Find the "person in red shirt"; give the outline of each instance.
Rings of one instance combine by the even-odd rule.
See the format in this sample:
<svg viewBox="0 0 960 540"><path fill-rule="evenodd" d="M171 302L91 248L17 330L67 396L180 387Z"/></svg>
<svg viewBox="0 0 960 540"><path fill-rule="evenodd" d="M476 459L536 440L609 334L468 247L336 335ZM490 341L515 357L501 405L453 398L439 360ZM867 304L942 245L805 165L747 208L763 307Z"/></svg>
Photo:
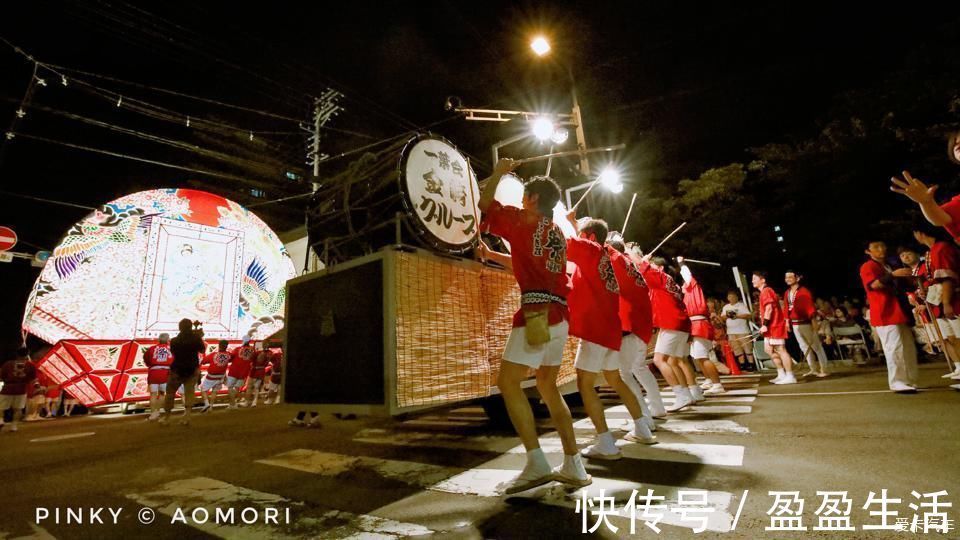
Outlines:
<svg viewBox="0 0 960 540"><path fill-rule="evenodd" d="M599 242L605 242L608 234L608 226L603 220L586 218L582 227L576 221L575 210L569 213L568 219L579 236L567 239L567 257L576 267L572 276L572 289L568 298L570 309L570 334L581 338L575 361L578 388L586 410L597 432L597 442L580 452L585 457L604 460L616 460L623 457L606 422L603 404L596 392L597 375L602 372L606 381L619 395L635 422L635 431L627 435L628 440L650 444L657 442L646 425L637 397L622 380L619 373L620 362L619 353L623 336L622 323L619 316L620 289L608 250Z"/></svg>
<svg viewBox="0 0 960 540"><path fill-rule="evenodd" d="M271 370L268 381L266 383L265 387L267 391L267 395L264 402L266 404L275 404L279 403L279 394L282 381L282 362L283 354L281 349L272 349Z"/></svg>
<svg viewBox="0 0 960 540"><path fill-rule="evenodd" d="M236 398L238 392L243 386L250 373L251 367L256 354L255 350L250 344L250 336L244 336L242 346L237 348L232 351L232 358L227 373L227 384L229 404L229 409L237 409L237 404Z"/></svg>
<svg viewBox="0 0 960 540"><path fill-rule="evenodd" d="M758 309L761 325L760 331L764 339L764 348L768 355L773 359L778 371L778 376L770 382L774 384L796 384L796 379L792 369L793 360L786 348L787 331L787 322L782 309L779 296L767 283L767 272L758 270L753 272L752 279L752 286L760 291Z"/></svg>
<svg viewBox="0 0 960 540"><path fill-rule="evenodd" d="M932 304L925 290L922 297L931 304L931 310L937 318L938 325L945 340L949 342L953 350L960 350L960 287L960 251L946 236L941 229L923 223L915 226L913 232L914 238L928 249L924 265L926 286L938 285L941 293L939 302ZM954 369L944 377L960 380L960 364L955 364Z"/></svg>
<svg viewBox="0 0 960 540"><path fill-rule="evenodd" d="M568 292L566 243L561 230L552 220L553 210L560 198L560 190L549 177L534 177L524 184L523 209L504 206L493 198L502 177L519 165L514 160L502 159L495 164L491 177L486 180L477 205L484 215L482 224L490 233L501 237L511 244L510 258L481 250L511 267L521 292L520 309L513 318L513 328L507 340L499 370L497 385L503 397L512 423L526 450L526 464L521 474L504 489L507 494L528 490L554 480L580 487L590 484L593 480L585 471L577 446L570 411L556 384L568 331L568 313L566 302ZM564 452L564 463L559 469L553 470L541 449L532 410L521 384L526 378L530 367L536 370L538 392L546 404L561 440Z"/></svg>
<svg viewBox="0 0 960 540"><path fill-rule="evenodd" d="M710 318L711 314L701 286L684 261L683 257L678 256L677 261L680 266L680 271L683 282L682 288L683 294L683 300L691 325L691 333L690 356L709 382L709 386L702 390L704 395L718 395L726 392L720 380L720 375L715 365L710 361L709 354L713 347L715 332Z"/></svg>
<svg viewBox="0 0 960 540"><path fill-rule="evenodd" d="M620 289L619 314L624 335L621 342L620 355L620 376L622 381L628 385L640 404L644 421L651 432L656 430L652 415L657 414L661 416L666 414L656 377L649 371L647 355L647 345L652 337L653 319L648 287L636 264L626 253L626 247L616 232L611 234L614 238L607 241L607 248ZM627 422L627 429L634 429L634 422ZM643 395L645 390L650 401L649 406Z"/></svg>
<svg viewBox="0 0 960 540"><path fill-rule="evenodd" d="M261 343L261 348L256 354L252 363L246 387L246 401L244 406L252 407L257 407L260 392L266 374L266 370L272 358L272 353L265 347L265 343Z"/></svg>
<svg viewBox="0 0 960 540"><path fill-rule="evenodd" d="M160 417L160 409L164 402L170 367L174 359L169 344L169 334L163 333L158 336L158 344L150 347L143 352L143 360L148 369L148 384L150 395L150 407L151 413L147 420L154 421Z"/></svg>
<svg viewBox="0 0 960 540"><path fill-rule="evenodd" d="M210 411L215 403L217 394L224 384L226 374L229 364L233 357L233 354L227 350L229 343L225 340L220 340L218 344L218 351L206 354L200 364L209 366L201 386L201 394L204 400L204 406L201 412L206 413Z"/></svg>
<svg viewBox="0 0 960 540"><path fill-rule="evenodd" d="M688 343L691 326L683 300L682 291L673 277L665 271L666 261L663 257L652 257L648 254L640 259L638 266L649 288L653 315L653 322L658 331L653 362L674 391L675 403L666 409L667 412L676 412L705 398L697 385L692 369L685 361L689 351Z"/></svg>
<svg viewBox="0 0 960 540"><path fill-rule="evenodd" d="M17 350L15 358L7 361L0 368L0 381L4 382L0 391L0 431L7 430L14 433L18 430L17 421L22 417L27 400L27 395L36 377L36 368L30 360L28 351L24 346ZM4 417L7 409L13 409L11 422L7 425L4 424Z"/></svg>
<svg viewBox="0 0 960 540"><path fill-rule="evenodd" d="M791 270L785 273L785 282L788 287L784 294L784 304L786 308L786 317L788 321L787 331L793 331L802 353L808 364L809 370L803 377L816 376L821 378L828 376L827 355L819 338L819 322L817 312L811 292L800 284L802 276Z"/></svg>
<svg viewBox="0 0 960 540"><path fill-rule="evenodd" d="M916 349L913 335L908 326L908 320L897 301L894 278L891 268L885 263L886 251L885 243L878 241L871 241L865 253L870 257L860 268L861 281L865 290L870 311L870 322L879 336L886 360L888 372L888 384L891 391L902 393L916 392L917 374Z"/></svg>
<svg viewBox="0 0 960 540"><path fill-rule="evenodd" d="M936 202L935 196L938 186L934 185L928 187L925 183L914 177L907 171L903 171L903 178L892 177L891 191L902 194L914 202L917 203L927 221L934 226L943 227L955 240L960 239L960 195L955 196L949 201L941 205ZM960 132L953 132L948 136L947 152L951 162L955 164L960 164Z"/></svg>

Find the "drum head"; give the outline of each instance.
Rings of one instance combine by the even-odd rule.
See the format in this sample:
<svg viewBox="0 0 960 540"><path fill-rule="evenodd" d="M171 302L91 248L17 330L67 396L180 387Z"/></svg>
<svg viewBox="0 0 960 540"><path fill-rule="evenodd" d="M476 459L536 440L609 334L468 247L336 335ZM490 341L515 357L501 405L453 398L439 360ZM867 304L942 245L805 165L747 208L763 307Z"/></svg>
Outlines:
<svg viewBox="0 0 960 540"><path fill-rule="evenodd" d="M460 253L472 248L477 236L479 213L477 206L479 190L474 173L468 166L467 161L451 143L441 137L427 134L415 137L404 148L399 167L399 181L403 204L410 222L423 244L437 250L452 253Z"/></svg>

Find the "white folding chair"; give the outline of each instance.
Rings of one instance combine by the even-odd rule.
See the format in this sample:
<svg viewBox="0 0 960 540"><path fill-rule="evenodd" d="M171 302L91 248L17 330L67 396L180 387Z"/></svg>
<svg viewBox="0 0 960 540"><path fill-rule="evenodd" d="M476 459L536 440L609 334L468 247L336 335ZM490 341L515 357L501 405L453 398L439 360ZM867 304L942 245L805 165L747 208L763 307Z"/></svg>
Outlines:
<svg viewBox="0 0 960 540"><path fill-rule="evenodd" d="M862 329L858 324L851 326L833 326L832 329L834 335L840 352L841 359L845 360L843 349L848 346L853 349L862 348L866 353L868 362L872 360L868 343Z"/></svg>

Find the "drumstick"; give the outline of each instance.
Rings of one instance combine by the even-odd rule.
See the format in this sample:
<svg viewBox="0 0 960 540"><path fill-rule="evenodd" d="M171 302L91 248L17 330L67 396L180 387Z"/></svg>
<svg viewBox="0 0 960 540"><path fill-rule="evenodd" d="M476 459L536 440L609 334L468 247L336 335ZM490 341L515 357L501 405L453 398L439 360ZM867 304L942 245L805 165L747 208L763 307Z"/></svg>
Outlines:
<svg viewBox="0 0 960 540"><path fill-rule="evenodd" d="M634 193L627 213L625 219L621 232L622 235L625 235L627 226L637 195L638 194Z"/></svg>
<svg viewBox="0 0 960 540"><path fill-rule="evenodd" d="M589 149L564 151L526 158L514 161L519 165L532 162L540 161L551 158L568 156L573 155L580 155L592 153L613 151L625 148L625 144L622 143L614 146L604 147L598 147Z"/></svg>
<svg viewBox="0 0 960 540"><path fill-rule="evenodd" d="M695 259L691 259L684 257L684 262L690 262L694 263L707 265L721 267L719 266L723 266L719 263L697 260Z"/></svg>
<svg viewBox="0 0 960 540"><path fill-rule="evenodd" d="M471 201L475 221L477 240L481 247L481 262L485 264L486 260L485 253L482 247L482 239L480 235L480 219L478 213L478 208L474 191L474 182L471 174L472 170L470 166L470 158L466 157L468 182L470 187Z"/></svg>
<svg viewBox="0 0 960 540"><path fill-rule="evenodd" d="M586 197L589 193L599 182L601 178L599 176L587 189L585 192L577 202L569 211L574 211Z"/></svg>
<svg viewBox="0 0 960 540"><path fill-rule="evenodd" d="M683 222L674 230L668 235L652 250L646 255L651 256L668 240L674 235L682 229L688 222Z"/></svg>

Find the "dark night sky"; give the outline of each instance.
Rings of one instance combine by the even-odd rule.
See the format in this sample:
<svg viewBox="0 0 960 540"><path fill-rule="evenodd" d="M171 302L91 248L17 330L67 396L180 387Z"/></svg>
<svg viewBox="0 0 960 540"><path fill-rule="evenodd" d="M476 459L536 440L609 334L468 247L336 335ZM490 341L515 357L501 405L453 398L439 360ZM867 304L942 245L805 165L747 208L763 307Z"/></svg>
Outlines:
<svg viewBox="0 0 960 540"><path fill-rule="evenodd" d="M539 29L551 37L557 54L574 67L590 145L628 142L627 190L668 186L708 168L746 159L745 148L813 136L834 95L849 89L867 88L903 67L931 29L957 28L958 13L920 7L817 7L807 3L709 3L593 2L571 3L487 2L282 2L244 6L232 1L140 3L36 0L8 3L0 20L0 35L47 63L181 91L296 118L307 118L310 97L330 86L345 92L345 111L331 126L362 133L368 137L329 132L324 149L332 154L449 117L442 107L447 95L460 96L466 106L563 111L569 107L568 86L559 61L534 61L526 42ZM18 138L0 163L0 189L94 206L140 188L181 185L196 175ZM32 111L17 129L25 133L214 170L219 164L39 111ZM37 91L33 104L188 141L192 134L112 107L109 101L83 93L76 83L64 88L48 76L50 85ZM13 225L26 242L50 248L83 211L5 197L0 202L0 224ZM200 118L205 116L259 131L296 132L296 124L77 75L104 88ZM15 336L25 297L38 271L20 263L0 265L0 283L8 284L0 310L0 342ZM482 160L489 160L489 144L510 134L510 126L450 120L434 129ZM32 64L0 44L0 121L8 123L29 79ZM302 167L302 135L268 135L277 156L291 167ZM293 203L289 209L263 214L267 222L282 230L302 210ZM888 199L882 177L864 196ZM296 193L306 188L281 184L274 193ZM238 189L227 180L212 180L228 194Z"/></svg>

